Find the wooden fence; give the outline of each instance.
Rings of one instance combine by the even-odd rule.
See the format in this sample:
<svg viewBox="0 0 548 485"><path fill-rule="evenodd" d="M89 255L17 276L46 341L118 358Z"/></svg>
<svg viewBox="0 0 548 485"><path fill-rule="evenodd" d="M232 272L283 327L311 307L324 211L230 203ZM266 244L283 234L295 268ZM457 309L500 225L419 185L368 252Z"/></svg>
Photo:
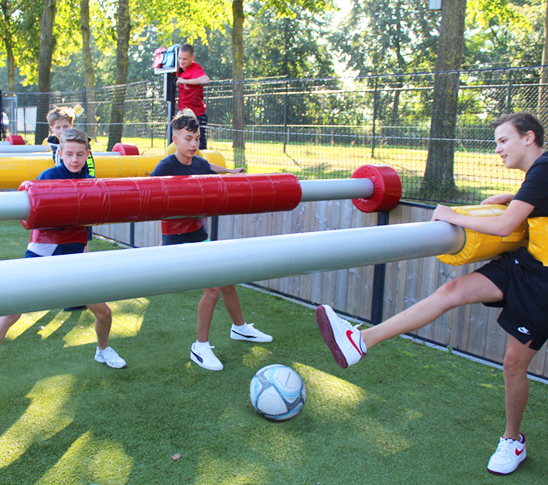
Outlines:
<svg viewBox="0 0 548 485"><path fill-rule="evenodd" d="M389 263L376 268L369 266L255 282L259 286L313 303L327 303L338 311L374 323L380 315L385 319L401 311L427 296L443 283L472 271L482 264L451 266L441 263L434 257ZM360 213L350 201L302 202L295 210L288 212L227 216L220 217L218 239L230 239L370 226L377 225L378 215ZM500 310L477 304L456 308L415 333L416 337L498 363L502 362L507 341L507 335L496 322ZM96 227L96 233L115 240L141 247L160 244L160 223L156 221L136 224L117 224ZM430 221L432 208L413 204L401 203L387 215L389 224ZM529 368L531 374L548 377L547 345L545 345L533 360Z"/></svg>

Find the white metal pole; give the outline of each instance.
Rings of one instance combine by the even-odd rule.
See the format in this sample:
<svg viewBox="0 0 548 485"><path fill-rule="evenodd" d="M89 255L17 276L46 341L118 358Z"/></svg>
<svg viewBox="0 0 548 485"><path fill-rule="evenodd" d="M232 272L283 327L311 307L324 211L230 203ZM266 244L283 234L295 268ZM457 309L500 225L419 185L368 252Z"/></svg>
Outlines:
<svg viewBox="0 0 548 485"><path fill-rule="evenodd" d="M50 152L50 149L48 145L0 145L0 152L9 153L19 153L40 152Z"/></svg>
<svg viewBox="0 0 548 485"><path fill-rule="evenodd" d="M0 192L0 220L24 220L28 218L30 214L30 202L28 194L26 191L18 191L16 192Z"/></svg>
<svg viewBox="0 0 548 485"><path fill-rule="evenodd" d="M458 252L465 243L465 234L463 229L441 221L262 237L159 247L110 251L28 259L0 261L0 315L12 314L148 296L284 277L293 275L342 269Z"/></svg>
<svg viewBox="0 0 548 485"><path fill-rule="evenodd" d="M52 157L52 153L43 150L41 151L22 152L12 153L4 152L0 149L0 158L7 158L30 157ZM120 152L92 152L93 156L120 156Z"/></svg>

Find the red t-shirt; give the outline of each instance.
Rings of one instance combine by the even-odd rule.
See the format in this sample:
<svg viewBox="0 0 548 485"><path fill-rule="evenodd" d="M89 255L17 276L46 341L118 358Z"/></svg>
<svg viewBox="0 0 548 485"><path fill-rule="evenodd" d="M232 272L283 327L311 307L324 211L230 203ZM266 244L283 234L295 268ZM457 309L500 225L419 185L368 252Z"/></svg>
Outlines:
<svg viewBox="0 0 548 485"><path fill-rule="evenodd" d="M206 105L204 102L204 90L203 85L178 84L179 93L178 110L181 111L186 108L192 109L196 116L200 116L206 113ZM195 79L205 75L205 73L199 63L193 62L189 68L179 74L178 78L189 79Z"/></svg>

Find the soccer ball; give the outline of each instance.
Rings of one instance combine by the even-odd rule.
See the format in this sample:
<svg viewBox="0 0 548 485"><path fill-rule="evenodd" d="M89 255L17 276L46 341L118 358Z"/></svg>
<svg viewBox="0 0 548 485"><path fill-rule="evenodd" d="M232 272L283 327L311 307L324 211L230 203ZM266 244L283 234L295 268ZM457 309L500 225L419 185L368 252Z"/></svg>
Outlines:
<svg viewBox="0 0 548 485"><path fill-rule="evenodd" d="M298 414L304 405L305 399L305 386L299 374L291 368L287 366L279 364L275 364L264 367L258 371L252 379L250 385L250 396L251 402L254 407L260 414L269 419L277 421L287 420Z"/></svg>

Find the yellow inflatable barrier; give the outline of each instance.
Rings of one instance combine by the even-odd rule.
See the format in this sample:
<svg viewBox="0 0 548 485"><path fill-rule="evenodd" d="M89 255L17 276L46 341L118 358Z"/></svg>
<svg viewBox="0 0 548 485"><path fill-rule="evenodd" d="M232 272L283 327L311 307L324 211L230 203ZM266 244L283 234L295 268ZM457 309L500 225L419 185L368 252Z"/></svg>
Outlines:
<svg viewBox="0 0 548 485"><path fill-rule="evenodd" d="M521 247L527 245L527 223L523 222L513 233L506 237L488 235L479 233L468 229L464 229L466 236L465 244L461 250L454 254L449 254L437 256L440 261L452 265L460 265L493 259L505 252L515 251ZM452 207L454 211L460 214L476 217L485 217L498 216L503 213L507 206L494 204L487 205Z"/></svg>
<svg viewBox="0 0 548 485"><path fill-rule="evenodd" d="M224 158L221 153L215 150L198 150L196 155L205 159L210 163L226 168L226 162ZM173 142L166 148L166 156L170 155L175 153L176 147Z"/></svg>
<svg viewBox="0 0 548 485"><path fill-rule="evenodd" d="M149 175L158 163L165 156L157 155L95 155L94 159L96 167L96 178L144 177ZM0 190L17 189L24 180L35 180L41 172L54 166L52 156L19 156L21 157L0 158ZM197 155L203 157L209 162L226 168L225 160L220 152L212 150L197 151Z"/></svg>
<svg viewBox="0 0 548 485"><path fill-rule="evenodd" d="M96 168L96 178L140 177L144 177L149 175L163 156L131 155L110 155L106 156L94 156ZM54 163L52 157L34 156L27 157L17 157L0 159L0 190L17 189L22 182L26 180L36 180L39 174L45 170L53 167Z"/></svg>

